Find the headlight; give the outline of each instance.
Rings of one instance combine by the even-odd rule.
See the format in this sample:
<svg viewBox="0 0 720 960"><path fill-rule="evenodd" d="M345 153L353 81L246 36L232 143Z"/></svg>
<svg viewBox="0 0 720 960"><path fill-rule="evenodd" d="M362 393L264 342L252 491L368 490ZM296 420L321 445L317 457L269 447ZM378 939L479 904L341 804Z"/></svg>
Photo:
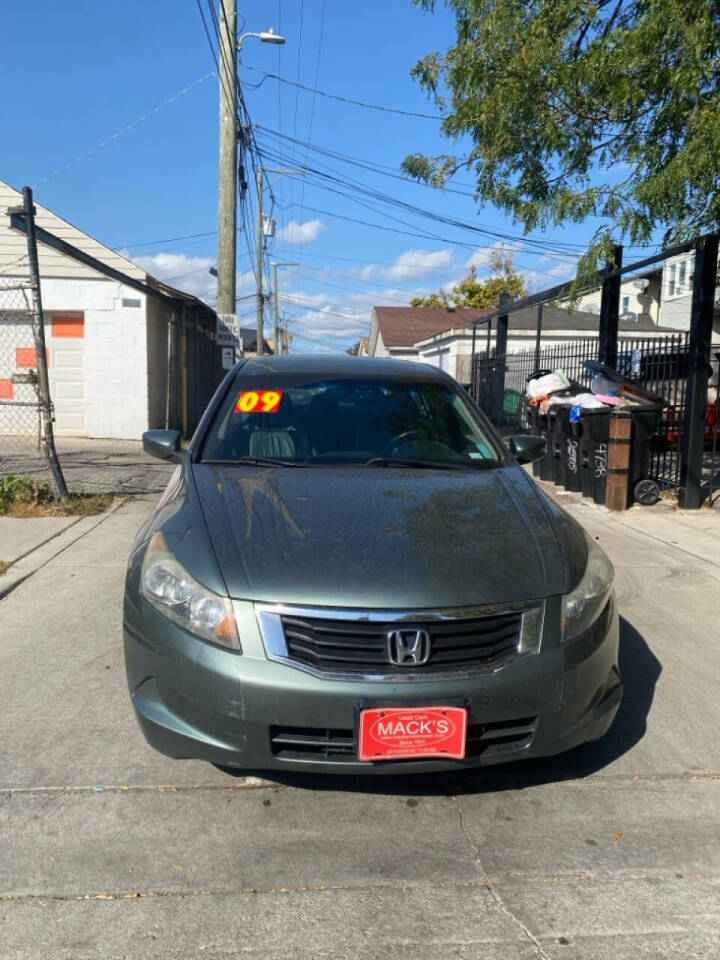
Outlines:
<svg viewBox="0 0 720 960"><path fill-rule="evenodd" d="M143 560L140 585L141 593L160 613L190 632L208 641L241 652L241 648L232 604L229 598L219 596L197 582L184 568L170 551L163 535L157 532L151 539Z"/></svg>
<svg viewBox="0 0 720 960"><path fill-rule="evenodd" d="M581 634L589 628L604 608L612 588L614 576L614 570L611 563L602 549L588 537L588 556L586 570L578 586L571 592L562 598L562 641L566 642Z"/></svg>

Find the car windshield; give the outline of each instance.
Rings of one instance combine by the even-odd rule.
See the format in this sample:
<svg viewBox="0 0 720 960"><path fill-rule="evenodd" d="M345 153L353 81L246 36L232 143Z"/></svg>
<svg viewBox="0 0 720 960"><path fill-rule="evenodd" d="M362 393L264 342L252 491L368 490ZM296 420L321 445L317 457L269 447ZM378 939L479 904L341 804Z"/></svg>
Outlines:
<svg viewBox="0 0 720 960"><path fill-rule="evenodd" d="M258 463L276 462L289 465L342 464L473 469L499 465L501 453L459 388L438 379L378 379L346 378L315 380L286 375L243 376L241 371L219 408L204 440L201 460L210 461Z"/></svg>

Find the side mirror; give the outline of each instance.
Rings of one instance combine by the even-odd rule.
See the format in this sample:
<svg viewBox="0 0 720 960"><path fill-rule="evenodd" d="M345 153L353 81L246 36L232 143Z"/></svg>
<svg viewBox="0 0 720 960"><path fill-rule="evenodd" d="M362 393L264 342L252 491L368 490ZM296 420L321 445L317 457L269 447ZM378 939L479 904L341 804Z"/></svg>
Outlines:
<svg viewBox="0 0 720 960"><path fill-rule="evenodd" d="M509 446L512 453L520 463L528 463L533 461L544 455L546 450L546 441L544 437L527 434L516 435L509 438Z"/></svg>
<svg viewBox="0 0 720 960"><path fill-rule="evenodd" d="M146 453L154 457L175 462L181 462L184 457L184 453L181 446L182 438L180 431L155 429L147 431L143 434L143 448Z"/></svg>

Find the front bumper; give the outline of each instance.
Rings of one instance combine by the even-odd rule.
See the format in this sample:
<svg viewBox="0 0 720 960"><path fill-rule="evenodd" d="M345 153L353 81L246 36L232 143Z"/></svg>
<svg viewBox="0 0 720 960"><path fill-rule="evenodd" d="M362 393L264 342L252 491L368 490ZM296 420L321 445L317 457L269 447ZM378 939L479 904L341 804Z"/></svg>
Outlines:
<svg viewBox="0 0 720 960"><path fill-rule="evenodd" d="M266 658L251 604L238 622L244 650L242 656L202 642L159 615L141 596L127 593L125 607L124 640L128 683L138 720L148 742L162 753L175 758L197 758L248 772L272 770L376 774L448 771L558 753L604 735L615 715L623 692L618 665L618 618L613 599L589 631L565 647L558 644L559 598L548 600L540 653L522 656L493 673L476 673L450 679L424 679L410 683L328 680ZM468 754L464 760L429 759L359 763L355 755L357 706L370 702L387 706L463 702L468 708Z"/></svg>

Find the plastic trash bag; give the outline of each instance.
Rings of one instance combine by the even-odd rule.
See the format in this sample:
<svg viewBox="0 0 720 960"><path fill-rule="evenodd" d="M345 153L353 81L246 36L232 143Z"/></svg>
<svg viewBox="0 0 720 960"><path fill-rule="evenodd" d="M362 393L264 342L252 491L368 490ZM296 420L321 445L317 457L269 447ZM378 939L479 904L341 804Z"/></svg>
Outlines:
<svg viewBox="0 0 720 960"><path fill-rule="evenodd" d="M531 399L541 396L547 396L570 387L570 381L562 370L557 370L552 373L530 380L527 385L526 392L527 397Z"/></svg>
<svg viewBox="0 0 720 960"><path fill-rule="evenodd" d="M593 376L590 387L592 393L596 395L614 395L620 389L620 384L611 380L603 374L598 372Z"/></svg>
<svg viewBox="0 0 720 960"><path fill-rule="evenodd" d="M596 409L607 409L608 406L591 393L580 394L573 398L575 402L571 409L570 418L570 422L580 422L583 410Z"/></svg>

